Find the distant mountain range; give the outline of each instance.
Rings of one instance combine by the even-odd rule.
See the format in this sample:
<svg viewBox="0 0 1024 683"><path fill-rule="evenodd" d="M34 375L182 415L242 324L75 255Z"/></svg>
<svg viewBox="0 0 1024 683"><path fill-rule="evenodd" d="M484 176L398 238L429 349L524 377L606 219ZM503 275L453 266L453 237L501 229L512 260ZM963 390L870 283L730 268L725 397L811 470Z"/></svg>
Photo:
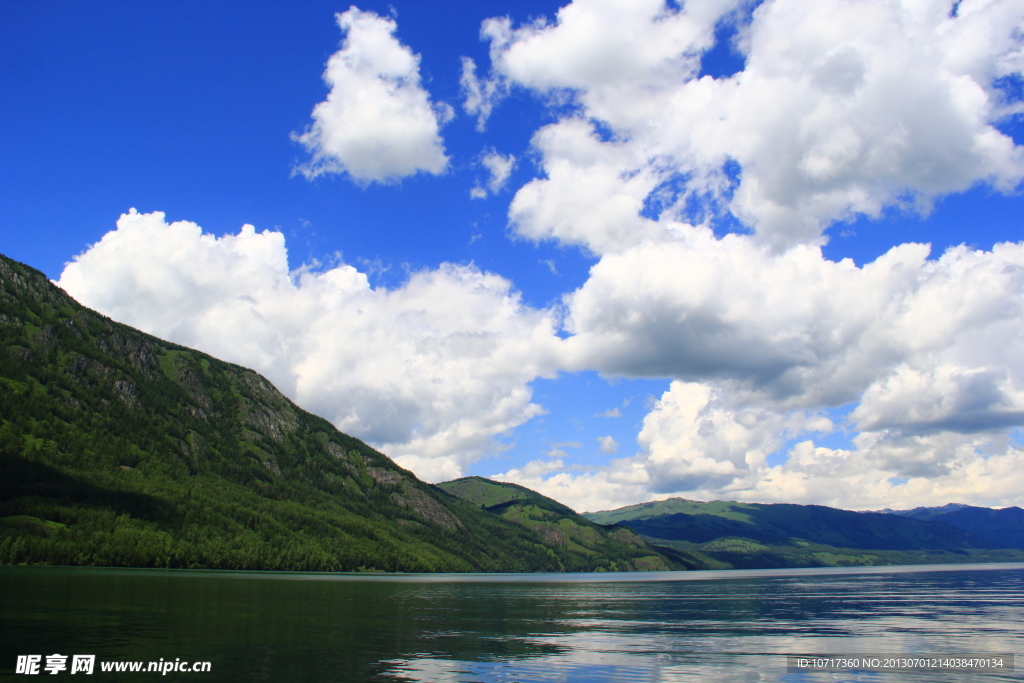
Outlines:
<svg viewBox="0 0 1024 683"><path fill-rule="evenodd" d="M922 507L901 511L885 509L878 512L925 521L940 522L968 532L981 542L987 543L991 547L999 547L1024 549L1024 510L1018 507L994 509L952 503L941 507Z"/></svg>
<svg viewBox="0 0 1024 683"><path fill-rule="evenodd" d="M364 443L297 407L256 372L139 332L81 306L34 269L0 256L0 563L156 567L344 571L465 572L604 571L861 565L1024 560L1024 510L992 510L965 506L859 513L818 506L668 500L579 515L565 505L520 486L471 476L431 487Z"/></svg>
<svg viewBox="0 0 1024 683"><path fill-rule="evenodd" d="M726 501L701 502L676 498L583 515L597 523L626 525L652 544L671 547L688 559L691 568L728 568L822 566L1024 560L1024 511L1017 507L995 510L958 505L902 511L856 512L812 505L776 504L755 504Z"/></svg>

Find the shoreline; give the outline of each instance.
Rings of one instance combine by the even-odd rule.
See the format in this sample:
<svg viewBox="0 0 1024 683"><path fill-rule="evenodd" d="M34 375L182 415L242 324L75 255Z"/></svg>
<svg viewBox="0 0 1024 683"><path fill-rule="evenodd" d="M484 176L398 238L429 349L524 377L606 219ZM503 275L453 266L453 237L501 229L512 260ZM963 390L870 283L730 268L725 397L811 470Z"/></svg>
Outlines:
<svg viewBox="0 0 1024 683"><path fill-rule="evenodd" d="M535 573L396 573L374 572L297 572L289 571L104 567L42 565L0 565L0 573L45 570L75 573L110 574L146 572L153 575L258 579L315 581L413 583L637 583L738 580L766 578L789 578L805 576L840 576L968 571L1024 570L1024 562L1006 563L977 563L827 567L711 570L643 572Z"/></svg>

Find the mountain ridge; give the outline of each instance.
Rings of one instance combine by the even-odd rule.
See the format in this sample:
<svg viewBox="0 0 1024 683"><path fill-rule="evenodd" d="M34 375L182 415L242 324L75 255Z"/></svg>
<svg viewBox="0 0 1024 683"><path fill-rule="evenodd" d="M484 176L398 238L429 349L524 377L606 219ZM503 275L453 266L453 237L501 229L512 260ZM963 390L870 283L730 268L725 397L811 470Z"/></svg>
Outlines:
<svg viewBox="0 0 1024 683"><path fill-rule="evenodd" d="M599 556L589 564L533 532L423 482L368 445L335 429L328 421L302 410L254 371L148 335L85 308L31 267L0 256L0 499L0 563L338 571L562 571L597 567Z"/></svg>
<svg viewBox="0 0 1024 683"><path fill-rule="evenodd" d="M832 566L866 564L904 564L946 562L1014 561L1024 560L1024 536L1009 531L1024 528L1024 514L1018 518L1013 508L1006 508L1014 517L1002 526L993 523L990 515L981 526L976 518L956 520L972 510L993 511L979 508L942 508L941 519L922 519L879 512L857 512L813 505L743 503L735 501L694 501L672 498L583 515L594 522L626 525L650 543L689 553L707 568L749 568L775 566Z"/></svg>
<svg viewBox="0 0 1024 683"><path fill-rule="evenodd" d="M1005 544L1009 547L1024 549L1024 510L1016 506L1000 508L986 508L955 503L951 503L940 507L918 507L913 509L900 511L881 511L890 514L925 521L941 522L962 530L967 530L988 544Z"/></svg>
<svg viewBox="0 0 1024 683"><path fill-rule="evenodd" d="M688 562L670 549L649 547L647 543L627 528L597 524L578 514L567 506L530 489L513 483L496 481L477 476L471 476L437 484L438 488L534 532L550 543L569 549L584 556L596 553L609 557L613 561L601 565L599 571L655 571L686 567Z"/></svg>

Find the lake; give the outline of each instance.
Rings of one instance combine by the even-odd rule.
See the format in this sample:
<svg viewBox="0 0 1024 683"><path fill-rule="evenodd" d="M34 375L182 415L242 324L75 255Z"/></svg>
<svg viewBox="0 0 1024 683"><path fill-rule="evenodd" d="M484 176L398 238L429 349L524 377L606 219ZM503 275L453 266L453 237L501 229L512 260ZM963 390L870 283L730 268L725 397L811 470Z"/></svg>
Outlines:
<svg viewBox="0 0 1024 683"><path fill-rule="evenodd" d="M95 674L86 680L243 681L606 682L735 681L1022 681L1024 658L1017 656L1017 671L787 671L787 655L943 655L1024 653L1024 564L796 570L564 575L358 575L27 567L0 567L0 679L40 680L15 673L18 655L41 655L40 675L49 655L95 655ZM211 662L209 673L102 673L102 663L135 661L171 666L176 662ZM68 661L56 680L79 680Z"/></svg>

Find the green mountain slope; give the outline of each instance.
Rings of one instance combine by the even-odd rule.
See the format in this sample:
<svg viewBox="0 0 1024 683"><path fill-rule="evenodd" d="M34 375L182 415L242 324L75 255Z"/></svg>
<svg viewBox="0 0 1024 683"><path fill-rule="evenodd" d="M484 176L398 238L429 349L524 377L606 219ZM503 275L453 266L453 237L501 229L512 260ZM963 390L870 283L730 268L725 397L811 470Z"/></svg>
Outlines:
<svg viewBox="0 0 1024 683"><path fill-rule="evenodd" d="M481 477L468 477L438 484L437 488L480 507L530 531L546 545L554 548L562 565L569 571L628 571L639 570L652 571L685 568L670 550L667 554L651 547L626 527L610 527L592 522L564 505L522 486L489 480Z"/></svg>
<svg viewBox="0 0 1024 683"><path fill-rule="evenodd" d="M971 531L940 522L915 519L880 513L860 513L812 505L738 503L731 501L700 502L676 498L584 515L592 521L625 525L653 543L691 553L696 568L702 561L707 568L726 568L822 566L982 561L1018 561L1024 559L1024 554L1007 543L999 543Z"/></svg>
<svg viewBox="0 0 1024 683"><path fill-rule="evenodd" d="M495 481L476 476L472 476L437 484L436 486L450 494L480 507L490 509L508 509L509 504L534 505L541 509L569 518L580 517L572 509L554 500L525 487L515 484ZM589 526L594 526L593 522L583 519L583 523Z"/></svg>
<svg viewBox="0 0 1024 683"><path fill-rule="evenodd" d="M255 372L149 336L84 308L33 269L0 256L0 563L305 570L466 571L559 571L565 568L560 544L548 545L532 531L423 483L366 444L339 432L329 423L298 408Z"/></svg>
<svg viewBox="0 0 1024 683"><path fill-rule="evenodd" d="M603 524L613 524L628 520L645 519L679 513L694 515L710 515L740 521L749 521L749 516L745 514L745 509L753 509L753 505L731 501L713 501L709 502L693 501L681 498L670 498L665 500L643 503L607 511L582 513L590 520Z"/></svg>

